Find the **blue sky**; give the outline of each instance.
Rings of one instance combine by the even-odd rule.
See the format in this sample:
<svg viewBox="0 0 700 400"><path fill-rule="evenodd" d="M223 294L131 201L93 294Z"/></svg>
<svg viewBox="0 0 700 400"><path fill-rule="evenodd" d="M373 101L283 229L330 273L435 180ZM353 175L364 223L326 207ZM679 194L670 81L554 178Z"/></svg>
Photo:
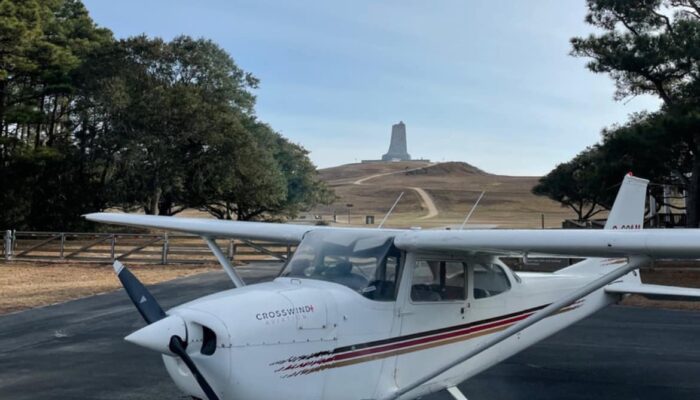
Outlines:
<svg viewBox="0 0 700 400"><path fill-rule="evenodd" d="M181 34L212 39L228 51L239 65L262 80L257 92L257 116L290 139L304 146L317 166L324 167L377 158L387 151L392 124L402 120L407 124L408 146L410 155L440 161L465 161L492 173L516 175L542 175L598 140L601 128L624 121L630 112L658 109L659 101L650 97L637 97L625 103L613 101L614 84L606 75L595 75L585 68L585 60L569 57L569 38L593 32L583 21L586 6L584 0L479 1L382 1L360 0L345 2L320 1L214 0L205 1L165 0L83 0L95 21L121 37L144 33L169 39Z"/></svg>

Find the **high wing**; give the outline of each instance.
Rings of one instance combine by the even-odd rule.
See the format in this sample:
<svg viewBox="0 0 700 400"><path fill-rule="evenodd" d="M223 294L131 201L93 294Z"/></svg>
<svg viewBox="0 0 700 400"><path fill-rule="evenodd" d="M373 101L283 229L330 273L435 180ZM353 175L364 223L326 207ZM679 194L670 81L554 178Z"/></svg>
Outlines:
<svg viewBox="0 0 700 400"><path fill-rule="evenodd" d="M396 230L395 245L402 250L425 252L453 252L501 256L507 255L542 254L583 257L625 257L633 255L642 255L654 258L700 258L700 229L658 230L559 230L446 230L442 231L422 230ZM104 223L185 232L208 237L226 237L294 243L298 243L308 231L319 229L351 229L359 232L371 230L366 228L336 228L302 225L218 220L198 218L187 218L110 213L93 213L85 216L88 220Z"/></svg>
<svg viewBox="0 0 700 400"><path fill-rule="evenodd" d="M224 238L233 238L279 242L294 244L299 243L307 232L320 229L335 230L341 229L350 230L360 233L367 232L376 232L377 228L350 228L278 223L221 220L202 218L192 218L115 213L91 213L83 216L88 220L101 223L180 232L211 238L219 237ZM385 229L382 231L392 231L398 234L404 230Z"/></svg>
<svg viewBox="0 0 700 400"><path fill-rule="evenodd" d="M626 257L635 255L653 258L700 258L700 229L679 229L675 230L657 229L630 231L621 230L518 230L406 231L396 236L395 244L398 248L409 251L430 252L452 252L501 256L509 255L542 254L583 257Z"/></svg>
<svg viewBox="0 0 700 400"><path fill-rule="evenodd" d="M300 242L306 232L316 229L323 229L324 227L301 225L254 222L232 221L198 218L186 218L129 214L115 213L93 213L85 215L86 219L97 222L120 225L183 232L190 233L206 237L225 237L272 241L277 242L296 243Z"/></svg>

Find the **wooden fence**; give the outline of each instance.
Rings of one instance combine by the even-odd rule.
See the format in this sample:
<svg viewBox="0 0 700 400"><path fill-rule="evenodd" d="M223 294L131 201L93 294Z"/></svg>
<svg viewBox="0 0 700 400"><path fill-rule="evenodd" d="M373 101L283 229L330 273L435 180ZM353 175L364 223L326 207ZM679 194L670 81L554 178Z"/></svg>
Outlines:
<svg viewBox="0 0 700 400"><path fill-rule="evenodd" d="M197 236L180 234L87 233L6 231L4 235L2 260L9 261L17 260L28 261L35 260L50 261L101 262L109 263L118 260L140 263L158 263L162 264L175 263L217 263L216 259L202 238ZM295 251L295 244L226 239L217 239L216 243L232 262L266 261L271 260L284 261Z"/></svg>

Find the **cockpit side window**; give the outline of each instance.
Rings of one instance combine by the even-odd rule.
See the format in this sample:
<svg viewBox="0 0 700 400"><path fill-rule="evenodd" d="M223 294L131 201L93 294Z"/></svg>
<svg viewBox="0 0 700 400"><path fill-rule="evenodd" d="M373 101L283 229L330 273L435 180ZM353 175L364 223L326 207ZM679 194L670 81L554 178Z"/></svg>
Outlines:
<svg viewBox="0 0 700 400"><path fill-rule="evenodd" d="M474 263L473 278L474 281L473 288L474 299L478 299L485 298L494 296L510 290L511 286L510 282L503 268L493 263Z"/></svg>
<svg viewBox="0 0 700 400"><path fill-rule="evenodd" d="M425 302L458 301L466 299L467 275L467 268L466 263L458 261L418 260L414 269L411 291L411 300L415 302Z"/></svg>

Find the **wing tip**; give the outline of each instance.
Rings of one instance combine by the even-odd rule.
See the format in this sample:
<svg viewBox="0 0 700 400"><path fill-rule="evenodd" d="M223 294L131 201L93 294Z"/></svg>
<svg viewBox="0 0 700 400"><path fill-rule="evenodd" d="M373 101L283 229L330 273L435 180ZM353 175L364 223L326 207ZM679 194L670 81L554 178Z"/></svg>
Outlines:
<svg viewBox="0 0 700 400"><path fill-rule="evenodd" d="M90 221L99 221L101 216L105 215L105 213L100 212L97 212L93 213L83 214L82 217Z"/></svg>

